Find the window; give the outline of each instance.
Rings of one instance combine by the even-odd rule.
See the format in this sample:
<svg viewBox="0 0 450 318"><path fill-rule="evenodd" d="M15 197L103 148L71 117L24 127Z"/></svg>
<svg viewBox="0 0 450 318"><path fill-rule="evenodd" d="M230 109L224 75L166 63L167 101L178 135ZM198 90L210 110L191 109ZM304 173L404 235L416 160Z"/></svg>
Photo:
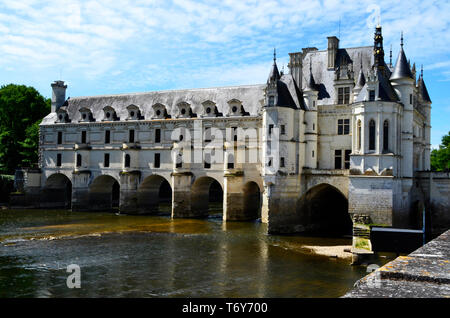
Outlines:
<svg viewBox="0 0 450 318"><path fill-rule="evenodd" d="M209 153L207 153L206 155L205 153L204 164L204 168L207 169L211 168L211 158Z"/></svg>
<svg viewBox="0 0 450 318"><path fill-rule="evenodd" d="M129 133L129 143L134 143L134 138L135 140L134 135L135 137L135 132L134 130L130 130Z"/></svg>
<svg viewBox="0 0 450 318"><path fill-rule="evenodd" d="M338 119L338 135L348 135L349 133L350 124L350 120L348 119Z"/></svg>
<svg viewBox="0 0 450 318"><path fill-rule="evenodd" d="M285 129L285 125L281 125L280 127L281 133L280 131L281 135L285 135L286 134Z"/></svg>
<svg viewBox="0 0 450 318"><path fill-rule="evenodd" d="M369 90L369 101L375 101L375 90Z"/></svg>
<svg viewBox="0 0 450 318"><path fill-rule="evenodd" d="M315 129L315 124L313 122L312 127L313 132Z"/></svg>
<svg viewBox="0 0 450 318"><path fill-rule="evenodd" d="M274 104L274 96L269 96L269 106L273 106Z"/></svg>
<svg viewBox="0 0 450 318"><path fill-rule="evenodd" d="M104 156L104 167L109 167L110 163L110 155L109 153L105 153Z"/></svg>
<svg viewBox="0 0 450 318"><path fill-rule="evenodd" d="M335 150L335 169L341 169L342 165L342 151L340 150Z"/></svg>
<svg viewBox="0 0 450 318"><path fill-rule="evenodd" d="M204 141L207 142L211 142L211 128L209 127L207 128L205 128L204 137Z"/></svg>
<svg viewBox="0 0 450 318"><path fill-rule="evenodd" d="M61 167L62 163L62 154L57 154L57 161L56 166Z"/></svg>
<svg viewBox="0 0 450 318"><path fill-rule="evenodd" d="M86 144L86 139L87 133L86 131L82 131L81 139L81 143L84 144Z"/></svg>
<svg viewBox="0 0 450 318"><path fill-rule="evenodd" d="M155 132L155 143L160 143L161 141L161 131L160 129L156 129Z"/></svg>
<svg viewBox="0 0 450 318"><path fill-rule="evenodd" d="M77 154L76 159L76 167L80 167L82 164L82 158L81 154Z"/></svg>
<svg viewBox="0 0 450 318"><path fill-rule="evenodd" d="M62 144L62 132L58 132L57 139L57 144Z"/></svg>
<svg viewBox="0 0 450 318"><path fill-rule="evenodd" d="M234 158L233 154L229 154L228 156L228 160L227 167L229 169L234 169Z"/></svg>
<svg viewBox="0 0 450 318"><path fill-rule="evenodd" d="M110 130L106 130L105 133L105 144L109 144L110 142Z"/></svg>
<svg viewBox="0 0 450 318"><path fill-rule="evenodd" d="M314 154L314 150L312 150L312 158L314 158L315 152Z"/></svg>
<svg viewBox="0 0 450 318"><path fill-rule="evenodd" d="M129 154L125 154L124 166L128 168L129 166L130 168L131 160L130 156Z"/></svg>
<svg viewBox="0 0 450 318"><path fill-rule="evenodd" d="M389 124L388 120L385 120L383 126L383 151L387 151L389 147Z"/></svg>
<svg viewBox="0 0 450 318"><path fill-rule="evenodd" d="M237 140L237 136L238 138L237 133L237 127L232 127L233 131L233 139L236 143Z"/></svg>
<svg viewBox="0 0 450 318"><path fill-rule="evenodd" d="M350 167L350 158L351 150L345 150L344 167L344 169L349 169Z"/></svg>
<svg viewBox="0 0 450 318"><path fill-rule="evenodd" d="M338 88L338 104L349 104L350 100L350 87L342 87Z"/></svg>
<svg viewBox="0 0 450 318"><path fill-rule="evenodd" d="M374 120L370 120L369 125L369 150L375 150L375 122Z"/></svg>
<svg viewBox="0 0 450 318"><path fill-rule="evenodd" d="M413 104L413 95L411 94L409 95L410 99L410 104Z"/></svg>
<svg viewBox="0 0 450 318"><path fill-rule="evenodd" d="M358 120L357 125L357 146L358 150L361 150L361 122L362 121Z"/></svg>
<svg viewBox="0 0 450 318"><path fill-rule="evenodd" d="M160 153L155 153L154 156L154 168L160 168Z"/></svg>
<svg viewBox="0 0 450 318"><path fill-rule="evenodd" d="M285 159L286 158L282 157L280 159L280 167L285 167Z"/></svg>
<svg viewBox="0 0 450 318"><path fill-rule="evenodd" d="M273 124L269 124L269 135L273 134L272 133L272 132L274 125Z"/></svg>

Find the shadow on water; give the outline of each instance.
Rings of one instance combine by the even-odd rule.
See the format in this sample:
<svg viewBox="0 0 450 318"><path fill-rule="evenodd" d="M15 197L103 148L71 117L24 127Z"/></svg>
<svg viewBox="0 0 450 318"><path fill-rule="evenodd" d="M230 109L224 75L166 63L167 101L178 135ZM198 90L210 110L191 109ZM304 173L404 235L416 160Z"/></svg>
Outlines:
<svg viewBox="0 0 450 318"><path fill-rule="evenodd" d="M221 210L211 213L208 219L172 219L168 216L143 216L117 215L113 213L98 213L40 210L0 210L0 297L339 297L352 287L354 282L366 274L365 268L350 266L347 259L337 259L313 254L303 246L329 246L347 244L352 241L345 239L292 236L278 236L266 235L266 225L259 222L222 222ZM66 285L68 264L78 264L81 270L81 289L69 289Z"/></svg>

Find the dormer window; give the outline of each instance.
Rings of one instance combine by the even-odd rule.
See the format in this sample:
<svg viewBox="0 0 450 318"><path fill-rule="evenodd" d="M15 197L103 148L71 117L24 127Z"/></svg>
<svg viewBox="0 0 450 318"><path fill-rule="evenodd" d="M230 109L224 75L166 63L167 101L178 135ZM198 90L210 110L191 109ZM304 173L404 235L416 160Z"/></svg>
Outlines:
<svg viewBox="0 0 450 318"><path fill-rule="evenodd" d="M268 102L269 106L274 106L275 97L273 96L269 96L269 104Z"/></svg>
<svg viewBox="0 0 450 318"><path fill-rule="evenodd" d="M57 118L55 122L56 123L66 123L70 122L68 114L66 110L60 108L56 111L57 115Z"/></svg>
<svg viewBox="0 0 450 318"><path fill-rule="evenodd" d="M369 90L369 101L375 101L375 90Z"/></svg>
<svg viewBox="0 0 450 318"><path fill-rule="evenodd" d="M228 101L229 107L229 111L228 115L231 116L243 116L248 115L247 111L246 113L242 105L242 102L236 99L231 99L233 100Z"/></svg>
<svg viewBox="0 0 450 318"><path fill-rule="evenodd" d="M217 107L215 103L209 100L202 103L203 109L202 117L213 117L222 116L222 114L218 112L218 111Z"/></svg>
<svg viewBox="0 0 450 318"><path fill-rule="evenodd" d="M190 104L185 102L181 102L177 104L177 106L178 112L176 117L179 118L184 118L197 117L192 112Z"/></svg>
<svg viewBox="0 0 450 318"><path fill-rule="evenodd" d="M104 117L102 121L113 121L118 120L115 110L111 106L107 106L103 108L104 113Z"/></svg>
<svg viewBox="0 0 450 318"><path fill-rule="evenodd" d="M152 118L155 119L161 119L170 118L170 116L168 114L165 106L159 103L152 105L153 110L153 114Z"/></svg>
<svg viewBox="0 0 450 318"><path fill-rule="evenodd" d="M79 109L79 111L81 114L81 120L80 118L79 122L91 122L96 120L93 117L92 113L90 109L86 107L83 107Z"/></svg>
<svg viewBox="0 0 450 318"><path fill-rule="evenodd" d="M142 119L141 113L139 107L135 105L131 104L132 105L127 106L128 114L128 116L126 120L138 120Z"/></svg>

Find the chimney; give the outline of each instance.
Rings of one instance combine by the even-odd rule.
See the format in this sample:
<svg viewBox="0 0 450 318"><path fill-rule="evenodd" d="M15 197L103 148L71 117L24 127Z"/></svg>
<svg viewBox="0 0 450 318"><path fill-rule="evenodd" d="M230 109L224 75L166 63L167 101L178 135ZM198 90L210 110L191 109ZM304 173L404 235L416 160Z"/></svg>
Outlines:
<svg viewBox="0 0 450 318"><path fill-rule="evenodd" d="M51 110L52 113L56 111L57 109L63 105L66 99L67 98L65 98L67 85L65 85L63 81L58 80L51 84L52 89Z"/></svg>
<svg viewBox="0 0 450 318"><path fill-rule="evenodd" d="M328 48L327 52L328 58L328 69L335 69L335 64L338 48L339 50L339 39L335 36L330 36L332 37L327 37L328 41Z"/></svg>

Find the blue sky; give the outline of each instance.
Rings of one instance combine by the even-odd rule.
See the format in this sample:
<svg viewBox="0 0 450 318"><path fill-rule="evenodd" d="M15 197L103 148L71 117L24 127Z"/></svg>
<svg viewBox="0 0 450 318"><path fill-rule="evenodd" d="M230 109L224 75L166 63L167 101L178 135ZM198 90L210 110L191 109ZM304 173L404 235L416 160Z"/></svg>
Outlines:
<svg viewBox="0 0 450 318"><path fill-rule="evenodd" d="M271 67L273 47L276 47L279 67L288 64L288 52L296 52L305 47L316 46L320 51L326 48L328 35L340 35L340 47L348 47L372 45L374 24L379 20L383 28L384 44L388 63L390 44L393 49L394 64L400 45L400 32L404 32L406 56L419 67L424 64L424 76L432 101L432 144L435 148L450 129L450 1L326 1L281 0L277 1L227 0L220 1L100 0L84 1L66 0L52 1L30 0L0 0L0 85L13 83L35 86L46 98L51 96L50 83L59 78L69 83L67 96L80 96L176 89L264 83Z"/></svg>

